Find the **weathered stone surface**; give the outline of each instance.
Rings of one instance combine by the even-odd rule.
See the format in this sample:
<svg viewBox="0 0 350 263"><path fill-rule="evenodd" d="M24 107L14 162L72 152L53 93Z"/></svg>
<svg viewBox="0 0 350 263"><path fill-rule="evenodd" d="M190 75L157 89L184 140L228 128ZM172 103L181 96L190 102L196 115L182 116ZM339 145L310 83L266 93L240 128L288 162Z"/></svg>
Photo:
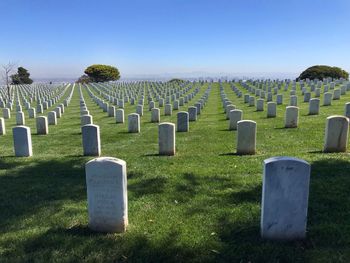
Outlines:
<svg viewBox="0 0 350 263"><path fill-rule="evenodd" d="M143 105L137 105L136 109L136 113L140 115L138 116L143 116Z"/></svg>
<svg viewBox="0 0 350 263"><path fill-rule="evenodd" d="M309 113L307 114L312 115L318 115L319 113L320 104L320 100L316 98L314 98L309 100Z"/></svg>
<svg viewBox="0 0 350 263"><path fill-rule="evenodd" d="M262 194L261 221L261 236L267 239L286 240L301 239L306 237L306 230L308 203L310 172L310 165L303 160L289 157L274 157L264 161L263 185Z"/></svg>
<svg viewBox="0 0 350 263"><path fill-rule="evenodd" d="M17 126L13 128L13 136L14 146L15 156L18 157L27 157L32 156L32 148L31 131L29 127L23 126Z"/></svg>
<svg viewBox="0 0 350 263"><path fill-rule="evenodd" d="M21 111L20 111L16 113L16 125L25 125L25 120L24 113Z"/></svg>
<svg viewBox="0 0 350 263"><path fill-rule="evenodd" d="M241 155L250 154L255 154L256 150L256 122L251 120L242 120L237 122L237 154Z"/></svg>
<svg viewBox="0 0 350 263"><path fill-rule="evenodd" d="M236 109L236 106L231 104L229 104L225 107L226 117L227 121L229 119L229 115L230 111Z"/></svg>
<svg viewBox="0 0 350 263"><path fill-rule="evenodd" d="M29 108L28 110L28 114L29 118L36 118L36 113L35 108Z"/></svg>
<svg viewBox="0 0 350 263"><path fill-rule="evenodd" d="M133 113L128 115L128 132L131 133L139 133L140 131L140 118L139 114L135 113Z"/></svg>
<svg viewBox="0 0 350 263"><path fill-rule="evenodd" d="M172 105L170 104L165 104L165 108L164 112L165 116L171 116L172 114Z"/></svg>
<svg viewBox="0 0 350 263"><path fill-rule="evenodd" d="M158 108L152 108L151 111L151 122L160 122L160 109Z"/></svg>
<svg viewBox="0 0 350 263"><path fill-rule="evenodd" d="M296 95L292 95L291 97L290 95L290 106L297 106L298 103L297 100L298 99Z"/></svg>
<svg viewBox="0 0 350 263"><path fill-rule="evenodd" d="M197 107L191 106L189 108L188 106L189 117L189 121L196 121L197 119Z"/></svg>
<svg viewBox="0 0 350 263"><path fill-rule="evenodd" d="M347 117L335 115L327 118L326 124L325 133L324 152L346 152L347 149L349 128L349 120Z"/></svg>
<svg viewBox="0 0 350 263"><path fill-rule="evenodd" d="M87 125L89 124L93 124L93 116L89 115L85 115L81 116L81 126Z"/></svg>
<svg viewBox="0 0 350 263"><path fill-rule="evenodd" d="M165 122L159 124L158 134L159 142L159 155L166 155L170 156L175 155L175 124L171 123Z"/></svg>
<svg viewBox="0 0 350 263"><path fill-rule="evenodd" d="M114 106L111 106L111 104L108 108L108 117L115 117L115 111L116 111Z"/></svg>
<svg viewBox="0 0 350 263"><path fill-rule="evenodd" d="M82 127L82 132L83 152L84 156L100 156L101 152L100 139L100 133L99 126L91 124L83 126Z"/></svg>
<svg viewBox="0 0 350 263"><path fill-rule="evenodd" d="M276 117L277 113L277 107L275 102L268 102L267 105L267 118L271 118Z"/></svg>
<svg viewBox="0 0 350 263"><path fill-rule="evenodd" d="M287 108L286 106L285 121L285 128L295 128L298 126L299 112L299 108L294 106L288 106Z"/></svg>
<svg viewBox="0 0 350 263"><path fill-rule="evenodd" d="M51 125L57 125L57 121L56 112L54 111L50 111L48 114L48 124Z"/></svg>
<svg viewBox="0 0 350 263"><path fill-rule="evenodd" d="M128 224L128 210L127 187L127 180L126 165L125 161L116 158L108 157L101 157L89 161L85 166L86 174L87 196L88 202L89 228L94 231L114 233L115 232L124 232Z"/></svg>
<svg viewBox="0 0 350 263"><path fill-rule="evenodd" d="M4 108L3 111L3 115L4 119L10 119L11 117L11 113L9 108Z"/></svg>
<svg viewBox="0 0 350 263"><path fill-rule="evenodd" d="M331 104L332 99L333 95L333 94L329 92L325 92L327 93L324 93L324 101L323 105L326 106L330 106Z"/></svg>
<svg viewBox="0 0 350 263"><path fill-rule="evenodd" d="M350 102L347 102L345 105L344 115L349 118L350 118Z"/></svg>
<svg viewBox="0 0 350 263"><path fill-rule="evenodd" d="M36 119L36 124L37 134L40 135L45 135L49 133L48 126L48 122L47 117L43 116L38 116Z"/></svg>
<svg viewBox="0 0 350 263"><path fill-rule="evenodd" d="M229 130L237 130L237 125L238 121L241 121L243 117L243 112L242 110L234 109L229 112Z"/></svg>
<svg viewBox="0 0 350 263"><path fill-rule="evenodd" d="M124 121L124 109L117 109L116 112L116 123L124 123L125 119Z"/></svg>
<svg viewBox="0 0 350 263"><path fill-rule="evenodd" d="M258 111L264 111L264 99L259 99L257 100L256 109Z"/></svg>
<svg viewBox="0 0 350 263"><path fill-rule="evenodd" d="M177 115L177 131L180 132L188 132L189 130L189 116L188 112L183 111L179 111Z"/></svg>
<svg viewBox="0 0 350 263"><path fill-rule="evenodd" d="M341 90L339 89L334 89L333 94L333 100L339 100L341 95Z"/></svg>
<svg viewBox="0 0 350 263"><path fill-rule="evenodd" d="M5 122L4 118L0 118L0 135L5 135L6 133Z"/></svg>

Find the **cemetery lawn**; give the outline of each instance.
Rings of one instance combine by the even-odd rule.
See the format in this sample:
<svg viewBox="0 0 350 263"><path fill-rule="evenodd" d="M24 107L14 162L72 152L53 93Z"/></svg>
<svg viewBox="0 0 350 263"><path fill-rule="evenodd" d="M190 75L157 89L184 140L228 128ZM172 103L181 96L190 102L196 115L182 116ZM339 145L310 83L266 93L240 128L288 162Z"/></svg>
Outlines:
<svg viewBox="0 0 350 263"><path fill-rule="evenodd" d="M82 156L82 144L80 124L78 87L76 87L70 104L56 126L49 126L49 135L36 135L35 121L26 117L26 125L32 128L33 158L13 158L12 128L16 122L13 110L11 120L6 120L7 135L0 137L0 262L259 262L350 262L350 165L348 153L322 154L326 117L336 114L343 114L344 104L350 100L350 93L326 107L321 106L319 116L307 116L308 103L304 103L298 87L298 103L300 108L299 129L283 129L285 108L289 101L288 93L284 93L284 105L277 105L277 118L266 118L266 103L264 112L259 112L243 103L243 98L237 98L227 83L223 84L227 95L239 109L243 110L244 119L257 121L257 154L250 156L235 156L236 131L228 131L228 123L223 112L218 83L214 83L208 101L197 122L190 122L190 133L176 133L176 157L158 157L158 125L150 122L150 113L145 103L140 134L127 134L127 124L118 124L92 102L84 88L84 95L88 108L101 132L102 156L111 156L125 160L127 164L128 186L129 225L126 234L106 234L94 233L88 229L87 204L84 164L92 158ZM307 239L302 241L284 242L265 241L260 238L260 214L263 160L270 157L283 155L305 159L312 165L308 216ZM176 123L176 111L170 116L164 116L164 108L161 108L161 121L170 121ZM207 87L203 87L194 100L180 110L186 110L202 96ZM126 103L125 115L135 111L136 107ZM245 90L237 84L245 95Z"/></svg>

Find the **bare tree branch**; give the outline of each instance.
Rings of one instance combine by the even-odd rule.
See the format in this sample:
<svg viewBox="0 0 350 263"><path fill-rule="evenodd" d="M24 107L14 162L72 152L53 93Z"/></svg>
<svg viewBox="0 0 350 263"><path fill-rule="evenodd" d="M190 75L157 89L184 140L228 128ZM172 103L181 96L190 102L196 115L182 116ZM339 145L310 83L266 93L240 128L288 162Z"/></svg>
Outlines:
<svg viewBox="0 0 350 263"><path fill-rule="evenodd" d="M5 81L7 87L8 95L8 96L9 101L11 97L10 80L10 76L13 71L15 68L17 64L18 63L12 62L8 62L8 64L2 65L3 71L3 78Z"/></svg>

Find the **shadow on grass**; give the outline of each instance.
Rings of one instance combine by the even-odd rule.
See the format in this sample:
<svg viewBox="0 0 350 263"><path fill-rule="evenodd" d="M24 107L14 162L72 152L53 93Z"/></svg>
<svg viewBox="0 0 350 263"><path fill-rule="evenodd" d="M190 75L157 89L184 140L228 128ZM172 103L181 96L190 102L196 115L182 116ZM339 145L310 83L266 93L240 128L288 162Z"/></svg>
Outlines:
<svg viewBox="0 0 350 263"><path fill-rule="evenodd" d="M330 158L312 162L308 220L308 232L306 241L276 242L261 240L259 227L260 215L261 182L250 183L237 181L234 177L215 174L205 176L190 172L178 175L176 179L159 177L147 178L140 172L130 172L128 178L129 202L134 202L146 195L150 195L151 201L157 203L164 194L166 199L179 200L179 210L160 210L155 213L179 213L183 222L171 222L171 214L168 222L156 223L153 228L134 218L141 218L143 213L131 211L129 219L132 225L125 234L101 234L90 231L85 224L71 222L73 226L65 228L60 220L43 228L36 226L39 230L34 234L11 239L12 245L2 251L0 255L9 261L20 258L30 261L47 261L58 255L62 261L127 262L269 262L302 262L309 261L346 262L350 237L349 219L350 215L350 197L349 193L350 183L350 162ZM52 207L54 215L67 200L79 202L86 199L84 168L85 159L70 159L63 161L54 160L48 161L34 161L30 164L21 159L12 164L0 159L0 167L10 170L0 177L1 190L0 195L0 224L2 233L17 231L19 223L39 214L38 209ZM198 221L214 235L203 238L189 239L188 235L197 228ZM136 212L138 217L132 217ZM154 232L158 233L154 239ZM189 230L183 233L182 229Z"/></svg>
<svg viewBox="0 0 350 263"><path fill-rule="evenodd" d="M130 197L141 197L145 195L154 194L160 194L164 192L166 182L167 182L165 178L161 178L155 177L157 178L150 178L140 179L136 181L129 181L128 184L128 191L130 191Z"/></svg>
<svg viewBox="0 0 350 263"><path fill-rule="evenodd" d="M6 169L4 175L0 176L0 184L2 187L2 191L0 191L0 225L11 224L13 220L19 217L25 217L34 213L43 207L50 206L60 206L56 201L71 200L75 200L79 201L86 198L86 194L84 170L84 165L87 158L67 158L64 160L58 160L40 161L33 159L28 163L29 158L20 158L12 159L10 163L4 159L0 159L0 167Z"/></svg>
<svg viewBox="0 0 350 263"><path fill-rule="evenodd" d="M215 260L215 254L198 245L187 246L181 242L181 233L177 230L172 230L168 232L157 242L152 242L146 234L136 234L128 233L120 235L108 234L110 235L94 233L87 228L82 226L77 226L70 229L59 228L55 229L51 229L41 235L35 237L24 242L24 251L29 255L29 259L36 261L35 255L40 254L42 261L50 260L54 253L60 254L60 261L80 262L84 261L99 262L186 262L190 259L195 259L201 262L211 262ZM92 246L91 241L92 237L94 241ZM90 243L85 241L90 239Z"/></svg>

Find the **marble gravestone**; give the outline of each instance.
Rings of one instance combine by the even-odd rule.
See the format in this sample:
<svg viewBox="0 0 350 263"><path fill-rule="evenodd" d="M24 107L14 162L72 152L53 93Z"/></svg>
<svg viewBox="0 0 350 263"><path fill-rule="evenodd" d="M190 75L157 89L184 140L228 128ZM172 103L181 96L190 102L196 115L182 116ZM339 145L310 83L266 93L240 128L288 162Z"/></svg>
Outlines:
<svg viewBox="0 0 350 263"><path fill-rule="evenodd" d="M0 118L0 135L5 135L6 133L5 122L4 118Z"/></svg>
<svg viewBox="0 0 350 263"><path fill-rule="evenodd" d="M100 133L99 126L93 124L90 124L82 126L82 133L83 151L83 155L86 156L100 156L101 152L100 137Z"/></svg>
<svg viewBox="0 0 350 263"><path fill-rule="evenodd" d="M305 238L306 234L307 215L310 177L310 165L305 161L300 159L289 157L272 157L264 161L263 183L261 209L261 236L266 239L283 240L292 240Z"/></svg>
<svg viewBox="0 0 350 263"><path fill-rule="evenodd" d="M128 210L127 187L127 182L126 165L125 161L116 158L108 157L99 157L86 163L85 167L86 171L87 198L88 204L89 228L94 231L112 233L119 232L117 233L125 232L128 224Z"/></svg>
<svg viewBox="0 0 350 263"><path fill-rule="evenodd" d="M234 109L236 110L231 110L229 113L229 130L237 130L237 125L238 121L241 121L243 117L243 111L238 109Z"/></svg>
<svg viewBox="0 0 350 263"><path fill-rule="evenodd" d="M165 122L159 124L158 134L159 146L159 155L166 155L171 156L175 155L175 124L167 122Z"/></svg>
<svg viewBox="0 0 350 263"><path fill-rule="evenodd" d="M32 146L31 131L29 127L23 126L17 126L13 128L13 136L14 146L15 156L18 157L27 157L32 156Z"/></svg>
<svg viewBox="0 0 350 263"><path fill-rule="evenodd" d="M151 110L151 122L156 122L154 123L160 122L160 109L158 108L153 107Z"/></svg>
<svg viewBox="0 0 350 263"><path fill-rule="evenodd" d="M89 124L93 124L93 116L91 115L82 115L81 118L81 126L83 126Z"/></svg>
<svg viewBox="0 0 350 263"><path fill-rule="evenodd" d="M320 99L316 98L315 98L309 100L309 113L307 114L312 115L318 115L319 113L320 103Z"/></svg>
<svg viewBox="0 0 350 263"><path fill-rule="evenodd" d="M347 148L348 141L349 125L349 120L347 117L343 116L334 115L328 117L327 120L326 124L325 133L324 152L346 152Z"/></svg>
<svg viewBox="0 0 350 263"><path fill-rule="evenodd" d="M344 116L348 117L349 119L350 117L350 102L347 102L345 105Z"/></svg>
<svg viewBox="0 0 350 263"><path fill-rule="evenodd" d="M255 121L249 120L242 120L237 122L237 155L255 154L256 150L256 128L257 126Z"/></svg>
<svg viewBox="0 0 350 263"><path fill-rule="evenodd" d="M16 125L25 125L25 120L24 113L22 111L18 111L16 114Z"/></svg>
<svg viewBox="0 0 350 263"><path fill-rule="evenodd" d="M197 119L197 107L191 106L189 108L188 106L189 120L190 121L196 121Z"/></svg>
<svg viewBox="0 0 350 263"><path fill-rule="evenodd" d="M47 135L49 133L48 126L48 121L46 116L38 116L36 119L36 124L37 134L40 135Z"/></svg>
<svg viewBox="0 0 350 263"><path fill-rule="evenodd" d="M11 117L11 113L9 108L4 108L3 111L3 115L4 119L10 119Z"/></svg>
<svg viewBox="0 0 350 263"><path fill-rule="evenodd" d="M268 102L267 105L267 118L271 118L276 117L277 111L277 107L275 102Z"/></svg>
<svg viewBox="0 0 350 263"><path fill-rule="evenodd" d="M299 108L294 106L288 106L286 107L285 118L285 128L297 128L298 126L299 112Z"/></svg>
<svg viewBox="0 0 350 263"><path fill-rule="evenodd" d="M128 115L128 132L131 133L139 133L140 131L140 118L139 114L135 113L133 113Z"/></svg>
<svg viewBox="0 0 350 263"><path fill-rule="evenodd" d="M115 115L116 119L116 123L124 123L124 110L122 109L117 109Z"/></svg>
<svg viewBox="0 0 350 263"><path fill-rule="evenodd" d="M181 111L177 113L177 131L180 132L188 132L189 130L189 116L188 112L184 111Z"/></svg>

